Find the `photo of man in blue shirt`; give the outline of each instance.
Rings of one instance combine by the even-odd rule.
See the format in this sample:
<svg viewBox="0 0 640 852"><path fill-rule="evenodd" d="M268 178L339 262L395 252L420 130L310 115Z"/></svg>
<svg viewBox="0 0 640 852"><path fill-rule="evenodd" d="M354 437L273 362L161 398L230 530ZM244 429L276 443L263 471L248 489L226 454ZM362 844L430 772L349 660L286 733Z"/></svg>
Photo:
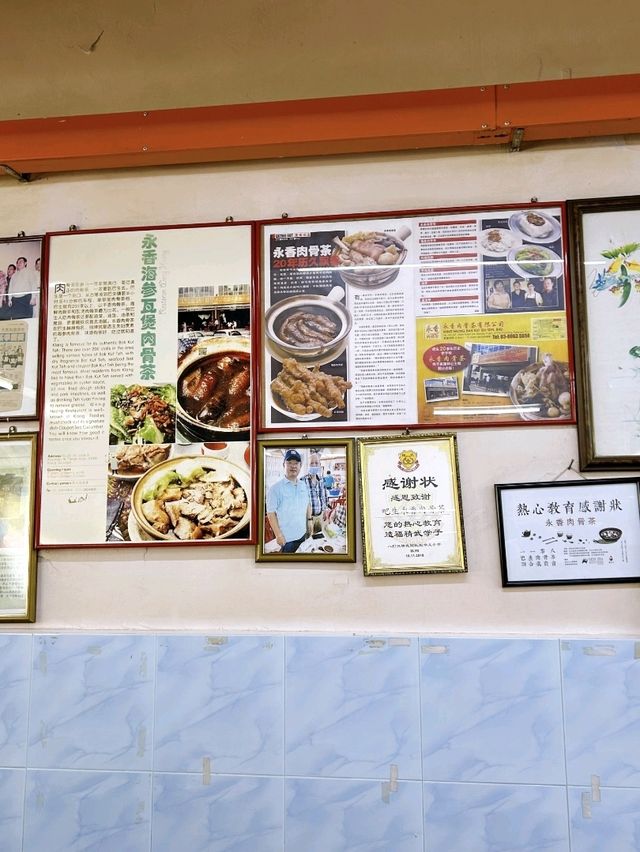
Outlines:
<svg viewBox="0 0 640 852"><path fill-rule="evenodd" d="M296 449L288 449L285 453L283 462L284 476L268 489L266 501L267 518L275 536L281 553L295 553L302 543L312 533L312 518L309 491L305 482L299 479L302 463L302 458Z"/></svg>

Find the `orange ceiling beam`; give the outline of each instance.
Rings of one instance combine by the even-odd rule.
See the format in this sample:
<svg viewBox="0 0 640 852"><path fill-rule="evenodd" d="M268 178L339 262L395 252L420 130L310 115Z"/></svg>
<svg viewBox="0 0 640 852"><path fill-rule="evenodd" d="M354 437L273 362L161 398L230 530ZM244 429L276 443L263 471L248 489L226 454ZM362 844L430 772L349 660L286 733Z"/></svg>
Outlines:
<svg viewBox="0 0 640 852"><path fill-rule="evenodd" d="M523 132L524 142L577 137L640 132L640 74L599 78L485 86L429 91L98 115L18 120L0 122L0 163L22 175L83 170L248 160L508 143L516 129Z"/></svg>

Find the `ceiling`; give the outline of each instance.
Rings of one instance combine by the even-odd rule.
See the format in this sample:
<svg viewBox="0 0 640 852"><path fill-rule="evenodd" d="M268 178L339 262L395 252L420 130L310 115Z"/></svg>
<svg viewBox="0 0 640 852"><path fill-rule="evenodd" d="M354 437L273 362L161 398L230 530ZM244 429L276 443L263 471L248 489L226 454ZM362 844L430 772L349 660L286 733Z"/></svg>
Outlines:
<svg viewBox="0 0 640 852"><path fill-rule="evenodd" d="M375 0L347 3L334 0L190 0L69 0L54 4L48 0L0 1L3 49L0 55L0 120L104 113L471 86L486 84L639 73L637 33L640 29L640 4L635 0L570 0L527 4L497 0L481 3L462 0L448 4L414 0Z"/></svg>

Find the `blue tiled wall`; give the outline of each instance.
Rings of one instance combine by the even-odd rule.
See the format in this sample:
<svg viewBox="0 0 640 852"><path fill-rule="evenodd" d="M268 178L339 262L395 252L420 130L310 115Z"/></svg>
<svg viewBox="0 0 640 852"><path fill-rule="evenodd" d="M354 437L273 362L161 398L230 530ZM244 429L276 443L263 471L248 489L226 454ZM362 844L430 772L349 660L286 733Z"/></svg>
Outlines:
<svg viewBox="0 0 640 852"><path fill-rule="evenodd" d="M306 637L302 636L32 635L0 633L0 849L4 852L273 852L372 852L633 852L640 849L640 655L633 641L602 642L532 639Z"/></svg>

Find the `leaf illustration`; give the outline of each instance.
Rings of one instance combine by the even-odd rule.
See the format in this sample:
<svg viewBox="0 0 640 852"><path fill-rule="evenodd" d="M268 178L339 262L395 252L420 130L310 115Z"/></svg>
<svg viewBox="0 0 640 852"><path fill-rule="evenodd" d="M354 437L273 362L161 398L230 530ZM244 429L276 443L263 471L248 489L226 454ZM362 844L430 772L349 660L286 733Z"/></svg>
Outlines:
<svg viewBox="0 0 640 852"><path fill-rule="evenodd" d="M610 250L602 251L601 253L603 257L610 259L614 259L618 257L621 253L621 249L612 249Z"/></svg>
<svg viewBox="0 0 640 852"><path fill-rule="evenodd" d="M638 358L640 358L640 346L634 346L629 350L629 354L633 357Z"/></svg>
<svg viewBox="0 0 640 852"><path fill-rule="evenodd" d="M622 297L620 302L619 307L622 307L627 301L630 295L632 288L631 281L625 281L623 285L623 290Z"/></svg>
<svg viewBox="0 0 640 852"><path fill-rule="evenodd" d="M635 242L633 243L627 244L621 247L620 250L623 254L628 255L634 252L640 248L640 243Z"/></svg>

